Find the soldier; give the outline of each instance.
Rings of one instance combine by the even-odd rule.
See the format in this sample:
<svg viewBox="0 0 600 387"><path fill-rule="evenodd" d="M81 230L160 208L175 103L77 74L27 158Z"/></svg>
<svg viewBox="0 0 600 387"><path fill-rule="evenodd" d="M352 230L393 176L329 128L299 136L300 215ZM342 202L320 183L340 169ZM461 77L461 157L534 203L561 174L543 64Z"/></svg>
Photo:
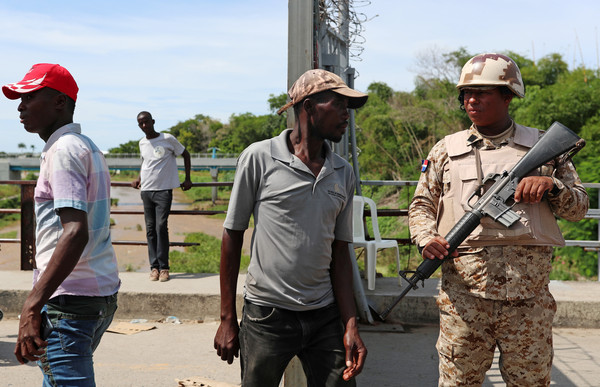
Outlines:
<svg viewBox="0 0 600 387"><path fill-rule="evenodd" d="M582 219L588 209L588 196L571 162L561 164L556 158L520 181L514 196L516 204L514 208L522 218L509 230L486 217L474 231L442 265L442 284L437 303L440 310L440 333L436 347L439 355L439 386L477 386L483 383L486 371L491 367L495 350L499 348L501 374L508 386L549 386L552 361L552 322L557 307L548 287L553 246L564 246L564 240L556 222L555 215L574 222ZM412 238L425 259L441 259L448 254L449 245L443 237L468 209L467 202L469 196L481 182L483 176L511 169L525 152L537 142L543 131L516 124L507 112L513 96L524 98L524 86L519 68L511 58L496 54L481 54L470 59L463 68L458 85L460 103L473 123L469 129L447 136L436 144L429 153L409 210L409 224Z"/></svg>

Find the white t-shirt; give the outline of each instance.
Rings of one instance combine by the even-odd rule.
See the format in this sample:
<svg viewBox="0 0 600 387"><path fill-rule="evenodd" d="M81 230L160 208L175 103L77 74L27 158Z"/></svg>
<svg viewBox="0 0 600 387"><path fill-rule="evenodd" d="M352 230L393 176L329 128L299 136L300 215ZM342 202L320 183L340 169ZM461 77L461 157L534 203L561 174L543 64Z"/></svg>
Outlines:
<svg viewBox="0 0 600 387"><path fill-rule="evenodd" d="M166 133L160 133L158 137L149 140L145 137L139 141L139 145L142 159L143 159L140 174L142 191L151 191L166 190L176 188L180 186L176 157L182 154L185 148L174 136Z"/></svg>

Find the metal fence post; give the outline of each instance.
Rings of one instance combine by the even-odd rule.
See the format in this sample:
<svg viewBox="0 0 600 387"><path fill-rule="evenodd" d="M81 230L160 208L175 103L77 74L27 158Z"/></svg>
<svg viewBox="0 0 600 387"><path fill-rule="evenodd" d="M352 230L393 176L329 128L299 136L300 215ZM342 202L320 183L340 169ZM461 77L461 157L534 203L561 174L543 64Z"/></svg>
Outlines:
<svg viewBox="0 0 600 387"><path fill-rule="evenodd" d="M21 187L21 270L33 270L35 267L35 226L34 197L35 185L31 184L22 184Z"/></svg>

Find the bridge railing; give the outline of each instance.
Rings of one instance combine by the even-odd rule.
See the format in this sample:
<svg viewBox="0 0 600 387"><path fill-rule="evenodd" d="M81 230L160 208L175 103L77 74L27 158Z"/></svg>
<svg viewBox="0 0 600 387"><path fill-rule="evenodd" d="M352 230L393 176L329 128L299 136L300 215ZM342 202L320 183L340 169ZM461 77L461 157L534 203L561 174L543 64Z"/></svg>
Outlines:
<svg viewBox="0 0 600 387"><path fill-rule="evenodd" d="M0 239L0 243L21 243L21 270L30 270L34 268L35 246L35 232L34 193L35 181L6 180L8 181L0 181L0 184L13 184L21 186L21 209L0 209L0 213L21 213L21 239ZM598 251L598 265L600 269L600 227L599 225L597 240L567 240L565 245L580 247L588 251ZM360 180L361 186L384 186L415 187L418 181L364 180ZM206 215L223 214L227 211L207 210L171 210L170 215ZM408 216L408 209L386 209L378 208L376 214L380 217L388 216L403 217ZM202 183L194 183L192 187L206 187L233 186L233 182L206 182ZM597 208L590 208L584 218L600 220L600 196L599 194ZM121 215L143 214L143 210L120 210L112 209L110 214ZM113 245L146 245L147 241L123 241L113 240ZM111 182L111 186L118 187L130 187L130 182ZM583 183L587 189L600 189L600 183ZM396 238L399 244L408 245L412 243L409 238ZM171 246L188 246L193 244L182 242L171 242ZM369 212L365 212L368 217Z"/></svg>
<svg viewBox="0 0 600 387"><path fill-rule="evenodd" d="M203 158L218 158L216 159L225 158L233 158L235 159L240 155L236 153L218 153L214 154L204 152L206 153L190 153L190 157L193 159ZM140 159L142 156L138 153L108 153L104 154L104 158L125 158Z"/></svg>
<svg viewBox="0 0 600 387"><path fill-rule="evenodd" d="M39 159L41 153L37 152L13 153L8 153L0 152L0 159L28 159L32 158ZM190 153L190 158L236 158L240 155L237 153L218 153L203 152L199 153ZM138 159L142 156L138 153L104 153L104 158L131 158Z"/></svg>
<svg viewBox="0 0 600 387"><path fill-rule="evenodd" d="M598 254L598 281L600 281L600 225L599 223L597 237L595 240L566 240L566 246L570 246L583 248L586 251L596 251ZM416 181L403 181L381 180L361 180L360 182L361 186L387 186L410 187L415 187L418 182ZM381 209L377 208L377 216L408 216L408 209ZM596 208L590 208L585 216L585 219L594 219L600 222L600 195L599 193ZM600 189L600 183L582 183L586 189ZM401 244L408 245L412 243L410 239L406 238L397 238L398 243Z"/></svg>
<svg viewBox="0 0 600 387"><path fill-rule="evenodd" d="M21 238L1 238L0 243L21 243L20 266L20 270L32 270L35 266L35 225L34 200L34 190L36 181L7 180L5 181L0 181L0 184L19 185L21 188L21 209L0 209L0 213L17 213L21 214ZM227 211L217 210L171 210L170 215L206 215L223 214ZM200 183L193 183L193 187L209 187L232 186L234 182L204 182ZM120 215L144 215L143 210L121 210L111 209L111 214ZM113 245L147 245L147 241L128 241L112 240ZM127 182L111 182L111 186L116 187L131 187L131 183ZM170 246L189 246L196 245L196 243L178 242L170 242Z"/></svg>

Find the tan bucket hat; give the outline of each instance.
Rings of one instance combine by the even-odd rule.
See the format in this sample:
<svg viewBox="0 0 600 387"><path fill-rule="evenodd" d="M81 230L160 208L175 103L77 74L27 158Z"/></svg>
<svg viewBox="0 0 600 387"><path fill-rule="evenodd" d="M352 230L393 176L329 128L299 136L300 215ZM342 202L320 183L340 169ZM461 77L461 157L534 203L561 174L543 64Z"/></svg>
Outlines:
<svg viewBox="0 0 600 387"><path fill-rule="evenodd" d="M348 107L352 109L358 108L364 105L368 99L368 95L355 90L348 87L339 76L331 72L321 69L313 69L307 71L299 77L289 90L288 94L291 100L278 110L277 114L281 114L290 107L300 102L304 99L309 96L323 91L330 90L344 96L348 97Z"/></svg>

